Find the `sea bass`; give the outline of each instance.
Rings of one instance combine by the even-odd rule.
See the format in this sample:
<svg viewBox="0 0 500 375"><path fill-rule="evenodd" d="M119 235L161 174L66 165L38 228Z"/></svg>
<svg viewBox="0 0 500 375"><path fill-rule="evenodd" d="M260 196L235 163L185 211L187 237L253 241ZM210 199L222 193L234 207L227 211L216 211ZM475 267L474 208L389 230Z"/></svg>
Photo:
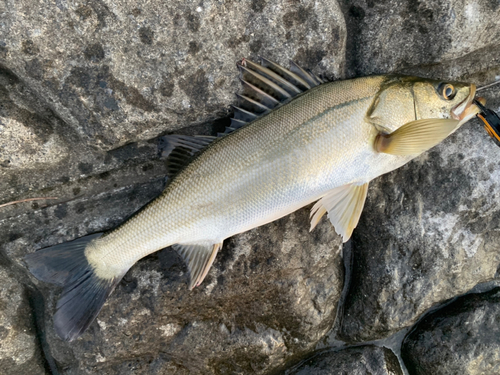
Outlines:
<svg viewBox="0 0 500 375"><path fill-rule="evenodd" d="M398 75L376 76L324 83L316 76L295 65L289 70L263 58L260 65L244 59L239 65L244 91L239 96L234 119L224 135L219 137L194 137L175 135L165 137L173 167L179 169L162 194L121 226L107 233L90 235L74 241L47 248L26 256L25 260L32 274L40 280L64 286L54 319L55 330L61 338L71 341L81 335L97 315L110 293L134 263L145 256L171 245L186 262L190 275L190 288L199 285L207 274L223 242L227 238L278 219L316 201L311 212L311 231L325 213L344 242L348 240L357 224L363 208L369 183L372 179L398 168L440 142L480 111L474 103L475 87L472 83L444 82ZM191 159L185 164L186 155Z"/></svg>

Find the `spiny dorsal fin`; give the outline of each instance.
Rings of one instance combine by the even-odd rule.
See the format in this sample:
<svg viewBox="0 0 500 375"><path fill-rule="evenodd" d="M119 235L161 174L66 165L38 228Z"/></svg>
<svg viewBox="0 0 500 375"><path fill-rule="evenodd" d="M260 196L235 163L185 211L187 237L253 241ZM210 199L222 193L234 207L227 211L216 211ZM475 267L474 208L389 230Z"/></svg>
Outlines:
<svg viewBox="0 0 500 375"><path fill-rule="evenodd" d="M367 193L368 183L361 185L356 185L350 184L341 186L331 190L314 205L311 211L311 226L310 231L312 231L324 214L327 213L329 218L337 233L342 236L344 242L348 241L354 229L357 225L363 209Z"/></svg>
<svg viewBox="0 0 500 375"><path fill-rule="evenodd" d="M161 157L167 159L168 176L171 177L178 173L192 158L195 154L203 149L216 139L216 137L208 136L198 136L176 135L168 135L160 138Z"/></svg>
<svg viewBox="0 0 500 375"><path fill-rule="evenodd" d="M295 63L291 61L291 70L287 69L267 59L260 58L260 65L254 62L246 59L241 60L237 65L240 71L240 78L243 88L243 95L237 95L238 101L238 107L235 107L235 113L230 126L226 128L225 132L219 135L224 135L237 129L265 114L277 107L289 101L294 97L320 84L325 83L321 79L309 71L304 70Z"/></svg>
<svg viewBox="0 0 500 375"><path fill-rule="evenodd" d="M190 280L189 289L193 289L195 286L199 286L207 274L213 262L218 251L222 247L222 243L212 244L214 243L208 243L186 244L176 244L171 247L182 257L188 268L190 275Z"/></svg>

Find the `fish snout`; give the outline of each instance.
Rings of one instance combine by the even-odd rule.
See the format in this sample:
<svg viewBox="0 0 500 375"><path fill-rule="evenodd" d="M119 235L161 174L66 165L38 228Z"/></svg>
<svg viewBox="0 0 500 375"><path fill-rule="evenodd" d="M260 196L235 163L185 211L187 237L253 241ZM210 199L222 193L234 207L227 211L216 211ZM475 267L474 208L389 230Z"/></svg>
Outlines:
<svg viewBox="0 0 500 375"><path fill-rule="evenodd" d="M471 84L469 94L466 99L465 99L454 107L451 110L450 114L453 119L461 121L463 123L474 117L476 115L482 111L477 105L473 103L475 96L476 92L476 88L475 84ZM475 99L478 100L483 104L485 103L485 99L481 97Z"/></svg>

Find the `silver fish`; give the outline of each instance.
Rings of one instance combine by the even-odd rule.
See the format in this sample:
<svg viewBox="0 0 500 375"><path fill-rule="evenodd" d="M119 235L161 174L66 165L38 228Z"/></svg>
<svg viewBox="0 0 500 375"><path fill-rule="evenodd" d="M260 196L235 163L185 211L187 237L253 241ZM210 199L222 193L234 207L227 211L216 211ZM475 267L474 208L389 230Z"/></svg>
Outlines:
<svg viewBox="0 0 500 375"><path fill-rule="evenodd" d="M245 59L239 64L244 91L238 98L239 103L230 127L222 137L166 136L165 140L172 151L173 166L179 169L161 195L128 221L109 233L93 235L38 251L25 257L29 268L37 279L65 286L54 318L56 332L65 340L72 340L81 335L97 315L109 294L133 264L145 256L171 245L185 260L191 276L190 288L199 285L207 274L224 239L278 219L308 204L316 202L311 211L311 231L325 213L344 242L348 240L357 224L364 205L369 181L401 166L441 141L478 113L478 107L474 104L475 86L471 84L434 81L422 78L392 75L368 77L325 83L321 79L293 64L290 71L266 59L260 65ZM192 156L186 165L179 151Z"/></svg>

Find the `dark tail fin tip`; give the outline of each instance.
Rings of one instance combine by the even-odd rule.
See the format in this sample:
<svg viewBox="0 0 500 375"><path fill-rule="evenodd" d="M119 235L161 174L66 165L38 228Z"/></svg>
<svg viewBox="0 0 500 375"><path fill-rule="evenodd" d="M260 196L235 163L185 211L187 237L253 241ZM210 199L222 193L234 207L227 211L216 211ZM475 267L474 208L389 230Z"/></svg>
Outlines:
<svg viewBox="0 0 500 375"><path fill-rule="evenodd" d="M47 248L28 255L24 258L31 273L39 280L60 285L64 287L62 294L57 304L57 311L54 317L54 326L57 333L64 340L71 341L80 336L88 327L98 314L107 298L124 275L110 279L99 278L94 272L85 255L85 249L88 243L103 234L99 233L81 238L77 240Z"/></svg>

